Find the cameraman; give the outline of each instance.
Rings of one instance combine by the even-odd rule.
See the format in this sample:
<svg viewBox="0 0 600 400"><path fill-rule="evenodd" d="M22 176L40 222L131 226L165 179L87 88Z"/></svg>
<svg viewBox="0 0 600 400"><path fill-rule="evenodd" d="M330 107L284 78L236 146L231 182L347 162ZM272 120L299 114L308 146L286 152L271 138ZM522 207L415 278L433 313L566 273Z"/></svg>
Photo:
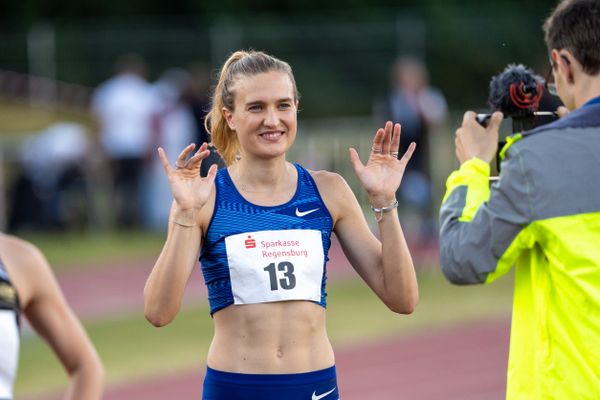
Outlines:
<svg viewBox="0 0 600 400"><path fill-rule="evenodd" d="M506 273L516 263L514 298L507 389L508 399L600 399L600 21L600 0L568 0L560 3L544 24L545 40L550 53L552 72L559 97L571 112L554 122L514 136L502 152L504 158L500 180L489 189L490 162L496 154L501 113L494 113L488 127L484 128L477 123L473 112L465 113L463 123L456 133L456 153L462 166L449 176L441 211L440 253L442 268L447 278L455 284L489 283Z"/></svg>

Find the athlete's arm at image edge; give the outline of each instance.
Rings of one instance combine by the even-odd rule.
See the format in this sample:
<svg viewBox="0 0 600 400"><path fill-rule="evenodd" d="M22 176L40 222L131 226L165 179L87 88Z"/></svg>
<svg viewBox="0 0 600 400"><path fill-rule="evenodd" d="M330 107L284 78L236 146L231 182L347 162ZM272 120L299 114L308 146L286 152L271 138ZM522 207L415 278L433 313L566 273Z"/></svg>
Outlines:
<svg viewBox="0 0 600 400"><path fill-rule="evenodd" d="M34 245L27 250L30 270L29 274L33 274L36 283L32 291L33 295L29 304L25 307L24 312L28 320L36 332L45 339L61 362L69 377L69 387L65 399L71 400L82 399L96 400L102 397L104 377L104 372L100 358L81 324L65 300L52 271L45 258Z"/></svg>

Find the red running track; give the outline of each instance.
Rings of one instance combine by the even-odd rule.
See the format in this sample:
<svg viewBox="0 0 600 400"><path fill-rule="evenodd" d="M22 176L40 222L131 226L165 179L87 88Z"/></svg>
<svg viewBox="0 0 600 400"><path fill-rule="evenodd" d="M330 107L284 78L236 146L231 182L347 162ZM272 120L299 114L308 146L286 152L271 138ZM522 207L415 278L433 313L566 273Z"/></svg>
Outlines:
<svg viewBox="0 0 600 400"><path fill-rule="evenodd" d="M403 399L418 400L504 400L510 323L506 320L488 321L431 332L404 339L391 339L359 346L336 348L336 355L339 385L342 400L399 400ZM202 376L202 371L191 371L178 376L156 377L109 389L105 398L109 400L127 400L200 399Z"/></svg>

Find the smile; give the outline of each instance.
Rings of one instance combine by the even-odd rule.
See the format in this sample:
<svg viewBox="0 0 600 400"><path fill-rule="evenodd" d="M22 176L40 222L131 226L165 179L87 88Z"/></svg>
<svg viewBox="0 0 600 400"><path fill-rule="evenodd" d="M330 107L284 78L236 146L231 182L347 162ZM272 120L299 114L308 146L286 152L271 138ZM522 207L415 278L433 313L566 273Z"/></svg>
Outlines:
<svg viewBox="0 0 600 400"><path fill-rule="evenodd" d="M284 133L282 131L278 131L276 132L267 132L259 134L259 136L267 140L274 141L272 140L276 140L282 137Z"/></svg>

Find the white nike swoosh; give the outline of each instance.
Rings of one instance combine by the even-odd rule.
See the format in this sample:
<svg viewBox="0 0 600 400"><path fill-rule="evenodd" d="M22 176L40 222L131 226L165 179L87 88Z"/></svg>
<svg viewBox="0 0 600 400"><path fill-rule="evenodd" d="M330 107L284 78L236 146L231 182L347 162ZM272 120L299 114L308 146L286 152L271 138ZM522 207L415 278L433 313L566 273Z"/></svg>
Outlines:
<svg viewBox="0 0 600 400"><path fill-rule="evenodd" d="M312 400L319 400L334 392L336 388L335 386L334 388L327 392L319 395L316 395L316 391L313 392L312 396Z"/></svg>
<svg viewBox="0 0 600 400"><path fill-rule="evenodd" d="M302 212L298 210L298 208L297 207L295 213L297 217L302 217L314 212L318 210L319 210L319 208L311 209L313 210L302 211Z"/></svg>

